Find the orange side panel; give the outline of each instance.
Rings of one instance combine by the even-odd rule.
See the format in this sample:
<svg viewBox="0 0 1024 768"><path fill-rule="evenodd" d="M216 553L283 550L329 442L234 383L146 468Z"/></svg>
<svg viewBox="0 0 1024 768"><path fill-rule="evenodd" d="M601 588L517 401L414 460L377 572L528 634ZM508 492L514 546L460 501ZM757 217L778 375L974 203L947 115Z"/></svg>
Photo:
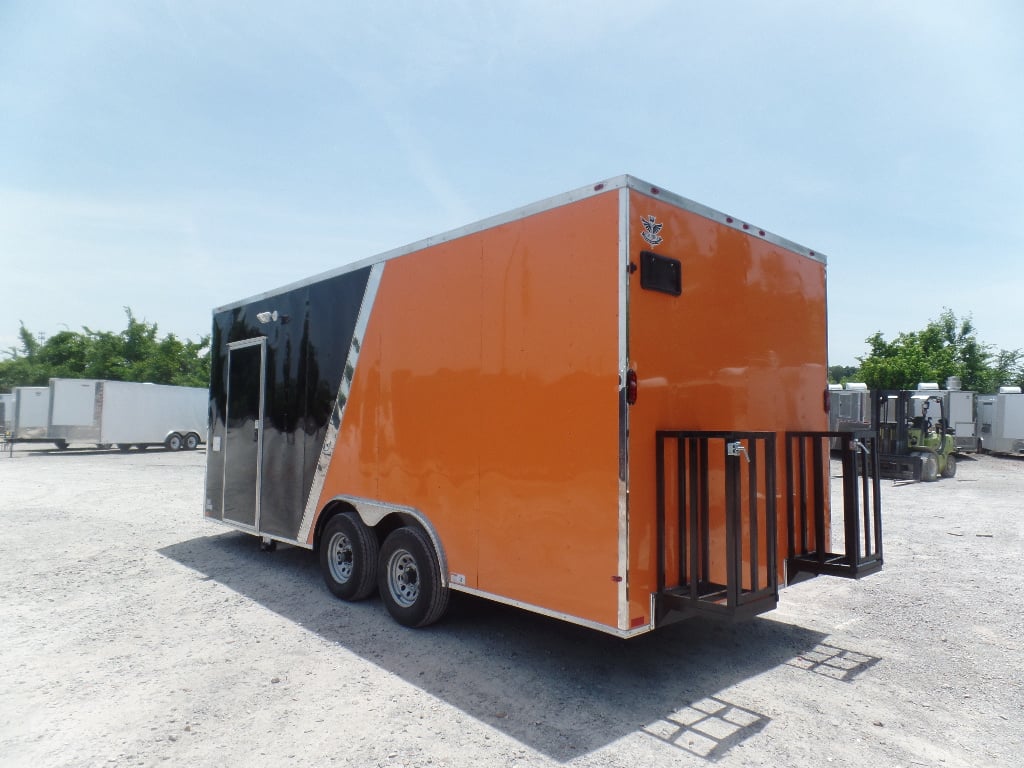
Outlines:
<svg viewBox="0 0 1024 768"><path fill-rule="evenodd" d="M618 519L618 196L613 191L392 259L385 266L320 504L337 495L352 495L416 508L426 515L438 531L451 572L465 577L465 585L499 596L614 627L617 619Z"/></svg>
<svg viewBox="0 0 1024 768"><path fill-rule="evenodd" d="M656 528L655 431L662 430L778 431L776 444L780 581L787 534L781 495L785 487L784 430L827 430L822 396L827 382L825 265L806 256L661 201L630 192L630 261L639 265L642 249L680 260L682 268L682 296L675 296L642 289L638 273L629 281L629 360L639 379L638 401L630 410L630 593L630 616L649 614L651 592L656 590ZM661 223L663 242L654 248L643 241L641 218L652 215ZM711 536L715 550L724 547L724 514L712 511Z"/></svg>

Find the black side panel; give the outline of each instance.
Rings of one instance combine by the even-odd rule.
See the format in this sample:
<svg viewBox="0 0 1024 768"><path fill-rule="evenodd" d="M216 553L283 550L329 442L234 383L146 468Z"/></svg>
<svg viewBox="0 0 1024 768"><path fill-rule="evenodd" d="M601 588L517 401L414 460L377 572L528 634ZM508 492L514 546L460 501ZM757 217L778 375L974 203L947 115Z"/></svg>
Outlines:
<svg viewBox="0 0 1024 768"><path fill-rule="evenodd" d="M366 267L216 314L213 322L210 398L210 436L207 465L207 515L221 520L224 483L223 452L217 450L217 436L223 443L228 343L266 335L267 353L260 532L293 540L297 535L310 485L337 394L370 272ZM256 314L276 312L278 318L262 324ZM228 489L236 483L228 477Z"/></svg>

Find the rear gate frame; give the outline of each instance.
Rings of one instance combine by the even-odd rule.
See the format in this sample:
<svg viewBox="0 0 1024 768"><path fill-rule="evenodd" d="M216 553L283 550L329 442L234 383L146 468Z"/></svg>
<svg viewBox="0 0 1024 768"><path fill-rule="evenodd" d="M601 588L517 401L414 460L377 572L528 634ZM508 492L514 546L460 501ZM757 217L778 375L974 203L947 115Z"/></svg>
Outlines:
<svg viewBox="0 0 1024 768"><path fill-rule="evenodd" d="M748 617L770 610L778 604L776 535L775 448L776 434L772 432L692 431L659 430L656 434L657 530L658 566L654 616L656 624L663 624L697 614L708 614L731 617ZM725 584L711 580L710 503L709 469L711 443L721 446L725 470L722 487L717 489L725 500ZM667 549L666 446L671 440L676 443L676 496L674 507L676 522L679 584L667 585ZM762 533L759 518L763 512L766 576L763 585L760 577ZM743 545L746 539L750 556L747 588L744 584ZM744 456L747 462L745 487L741 462ZM742 501L744 489L748 503L744 511ZM763 474L758 470L763 457L765 467Z"/></svg>
<svg viewBox="0 0 1024 768"><path fill-rule="evenodd" d="M787 517L788 534L787 579L789 583L820 574L858 579L879 571L883 564L883 546L882 542L879 439L874 429L836 432L786 432ZM825 538L825 512L831 506L825 503L824 468L831 455L823 446L837 438L841 447L838 451L842 466L844 547L842 553L830 552ZM809 446L811 465L807 466Z"/></svg>
<svg viewBox="0 0 1024 768"><path fill-rule="evenodd" d="M655 626L701 614L743 619L771 610L778 602L776 432L660 430L656 434L657 590L653 597ZM879 571L883 566L878 441L874 430L833 432L793 431L785 433L786 577L789 584L821 574L858 579ZM725 584L711 581L710 521L712 490L709 480L712 442L723 451L724 479L715 496L725 499ZM837 438L842 469L844 551L830 552L825 515L832 506L825 472L831 472L831 454L827 447ZM674 516L676 556L673 571L679 574L678 583L669 585L669 512ZM675 466L666 465L667 445L675 443ZM762 542L765 556L766 579L760 579ZM675 499L668 499L667 486L675 479ZM744 543L749 557L749 571L744 573ZM746 457L746 474L740 462ZM760 519L764 519L763 541Z"/></svg>

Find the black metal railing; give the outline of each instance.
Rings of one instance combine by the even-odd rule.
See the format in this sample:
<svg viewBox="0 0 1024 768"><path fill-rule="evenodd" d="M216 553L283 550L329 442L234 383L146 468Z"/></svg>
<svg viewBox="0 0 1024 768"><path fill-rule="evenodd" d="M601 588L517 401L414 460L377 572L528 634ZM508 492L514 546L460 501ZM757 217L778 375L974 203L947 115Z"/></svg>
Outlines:
<svg viewBox="0 0 1024 768"><path fill-rule="evenodd" d="M657 529L657 569L656 622L703 612L734 617L757 614L771 609L778 603L776 488L776 434L771 432L658 431L656 435ZM711 509L725 508L725 538L712 534Z"/></svg>
<svg viewBox="0 0 1024 768"><path fill-rule="evenodd" d="M883 562L882 552L881 507L878 438L876 431L861 430L848 432L786 432L786 518L788 534L787 575L790 582L807 576L821 574L859 578L880 570ZM839 456L842 468L843 508L843 552L832 552L829 546L830 520L826 520L826 513L832 508L827 478L831 468L829 444L839 443Z"/></svg>

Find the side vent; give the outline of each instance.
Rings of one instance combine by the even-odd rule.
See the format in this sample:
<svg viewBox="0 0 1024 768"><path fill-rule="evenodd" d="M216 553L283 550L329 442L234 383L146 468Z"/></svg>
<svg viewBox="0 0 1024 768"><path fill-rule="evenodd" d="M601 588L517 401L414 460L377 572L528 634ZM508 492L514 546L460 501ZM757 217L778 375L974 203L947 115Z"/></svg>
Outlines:
<svg viewBox="0 0 1024 768"><path fill-rule="evenodd" d="M682 284L681 261L659 255L649 251L642 251L641 255L641 285L643 289L661 292L675 296L682 295Z"/></svg>

